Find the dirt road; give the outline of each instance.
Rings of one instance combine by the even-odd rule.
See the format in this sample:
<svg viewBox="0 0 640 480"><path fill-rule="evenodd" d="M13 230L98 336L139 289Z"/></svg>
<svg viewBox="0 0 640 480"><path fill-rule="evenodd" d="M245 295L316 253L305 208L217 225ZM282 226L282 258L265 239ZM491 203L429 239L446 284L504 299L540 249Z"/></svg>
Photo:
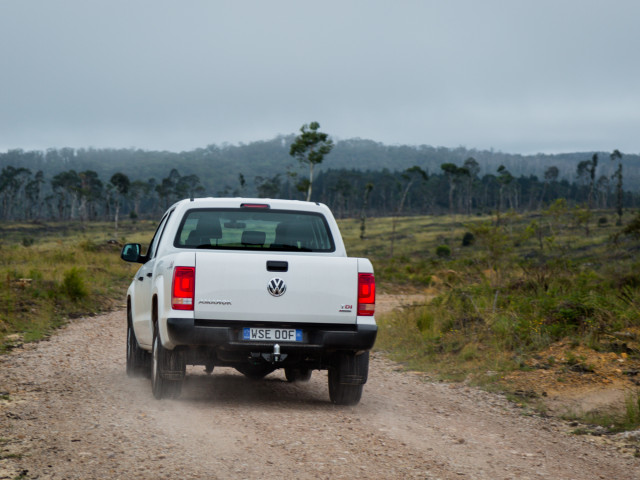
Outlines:
<svg viewBox="0 0 640 480"><path fill-rule="evenodd" d="M596 444L591 438L569 435L567 426L548 419L527 416L500 397L463 386L429 382L423 376L406 373L379 354L373 355L370 374L361 403L355 407L337 407L329 403L326 372L315 372L309 384L288 384L281 373L273 373L261 381L250 381L230 369L216 369L210 377L199 369L192 370L180 399L157 401L152 397L149 380L127 378L124 372L125 313L120 312L75 321L47 341L25 347L0 360L0 478L44 479L165 478L234 479L238 478L317 479L359 478L382 479L410 478L429 479L640 479L640 458L621 456L612 448Z"/></svg>

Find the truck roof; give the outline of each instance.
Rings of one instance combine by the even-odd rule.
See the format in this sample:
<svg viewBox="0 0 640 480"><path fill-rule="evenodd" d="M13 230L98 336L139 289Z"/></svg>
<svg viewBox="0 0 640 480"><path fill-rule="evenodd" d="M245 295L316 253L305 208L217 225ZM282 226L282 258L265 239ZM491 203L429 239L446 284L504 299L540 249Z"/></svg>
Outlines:
<svg viewBox="0 0 640 480"><path fill-rule="evenodd" d="M268 208L282 210L295 210L317 212L325 213L329 210L327 206L321 203L296 200L237 197L233 198L221 197L207 197L203 198L198 198L186 199L176 202L173 206L181 206L189 208L240 208L244 206L267 206Z"/></svg>

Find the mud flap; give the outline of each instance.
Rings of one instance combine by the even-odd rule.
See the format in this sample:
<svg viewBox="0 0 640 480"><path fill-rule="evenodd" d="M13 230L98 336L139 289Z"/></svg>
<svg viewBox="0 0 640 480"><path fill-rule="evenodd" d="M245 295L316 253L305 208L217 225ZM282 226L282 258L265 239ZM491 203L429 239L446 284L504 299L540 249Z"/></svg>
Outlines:
<svg viewBox="0 0 640 480"><path fill-rule="evenodd" d="M173 350L169 350L163 349L163 355L161 355L160 364L160 375L163 379L176 381L184 379L186 370L185 360L185 356L182 350L178 347Z"/></svg>
<svg viewBox="0 0 640 480"><path fill-rule="evenodd" d="M357 355L352 353L339 353L337 360L337 370L339 383L345 385L364 385L368 379L369 357L369 351Z"/></svg>

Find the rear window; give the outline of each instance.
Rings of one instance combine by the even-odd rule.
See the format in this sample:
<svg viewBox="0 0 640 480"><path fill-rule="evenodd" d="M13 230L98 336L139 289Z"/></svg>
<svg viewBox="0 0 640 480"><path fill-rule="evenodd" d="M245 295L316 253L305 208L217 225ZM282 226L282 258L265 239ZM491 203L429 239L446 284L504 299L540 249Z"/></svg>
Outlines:
<svg viewBox="0 0 640 480"><path fill-rule="evenodd" d="M179 248L221 249L273 251L334 252L335 245L324 215L307 212L261 209L191 209L184 215L173 245Z"/></svg>

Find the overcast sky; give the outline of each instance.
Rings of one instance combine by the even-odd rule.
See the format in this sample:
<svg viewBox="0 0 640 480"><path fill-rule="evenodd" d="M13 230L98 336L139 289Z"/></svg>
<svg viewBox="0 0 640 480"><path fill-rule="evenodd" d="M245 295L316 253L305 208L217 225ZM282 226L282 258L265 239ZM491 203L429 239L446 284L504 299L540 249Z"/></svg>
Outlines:
<svg viewBox="0 0 640 480"><path fill-rule="evenodd" d="M640 2L636 0L534 0L348 1L318 0L176 1L0 0L0 152L11 148L40 149L51 147L132 147L178 151L225 143L249 142L297 132L302 124L317 120L334 139L365 138L385 143L493 149L511 153L561 152L620 149L624 153L640 153Z"/></svg>

